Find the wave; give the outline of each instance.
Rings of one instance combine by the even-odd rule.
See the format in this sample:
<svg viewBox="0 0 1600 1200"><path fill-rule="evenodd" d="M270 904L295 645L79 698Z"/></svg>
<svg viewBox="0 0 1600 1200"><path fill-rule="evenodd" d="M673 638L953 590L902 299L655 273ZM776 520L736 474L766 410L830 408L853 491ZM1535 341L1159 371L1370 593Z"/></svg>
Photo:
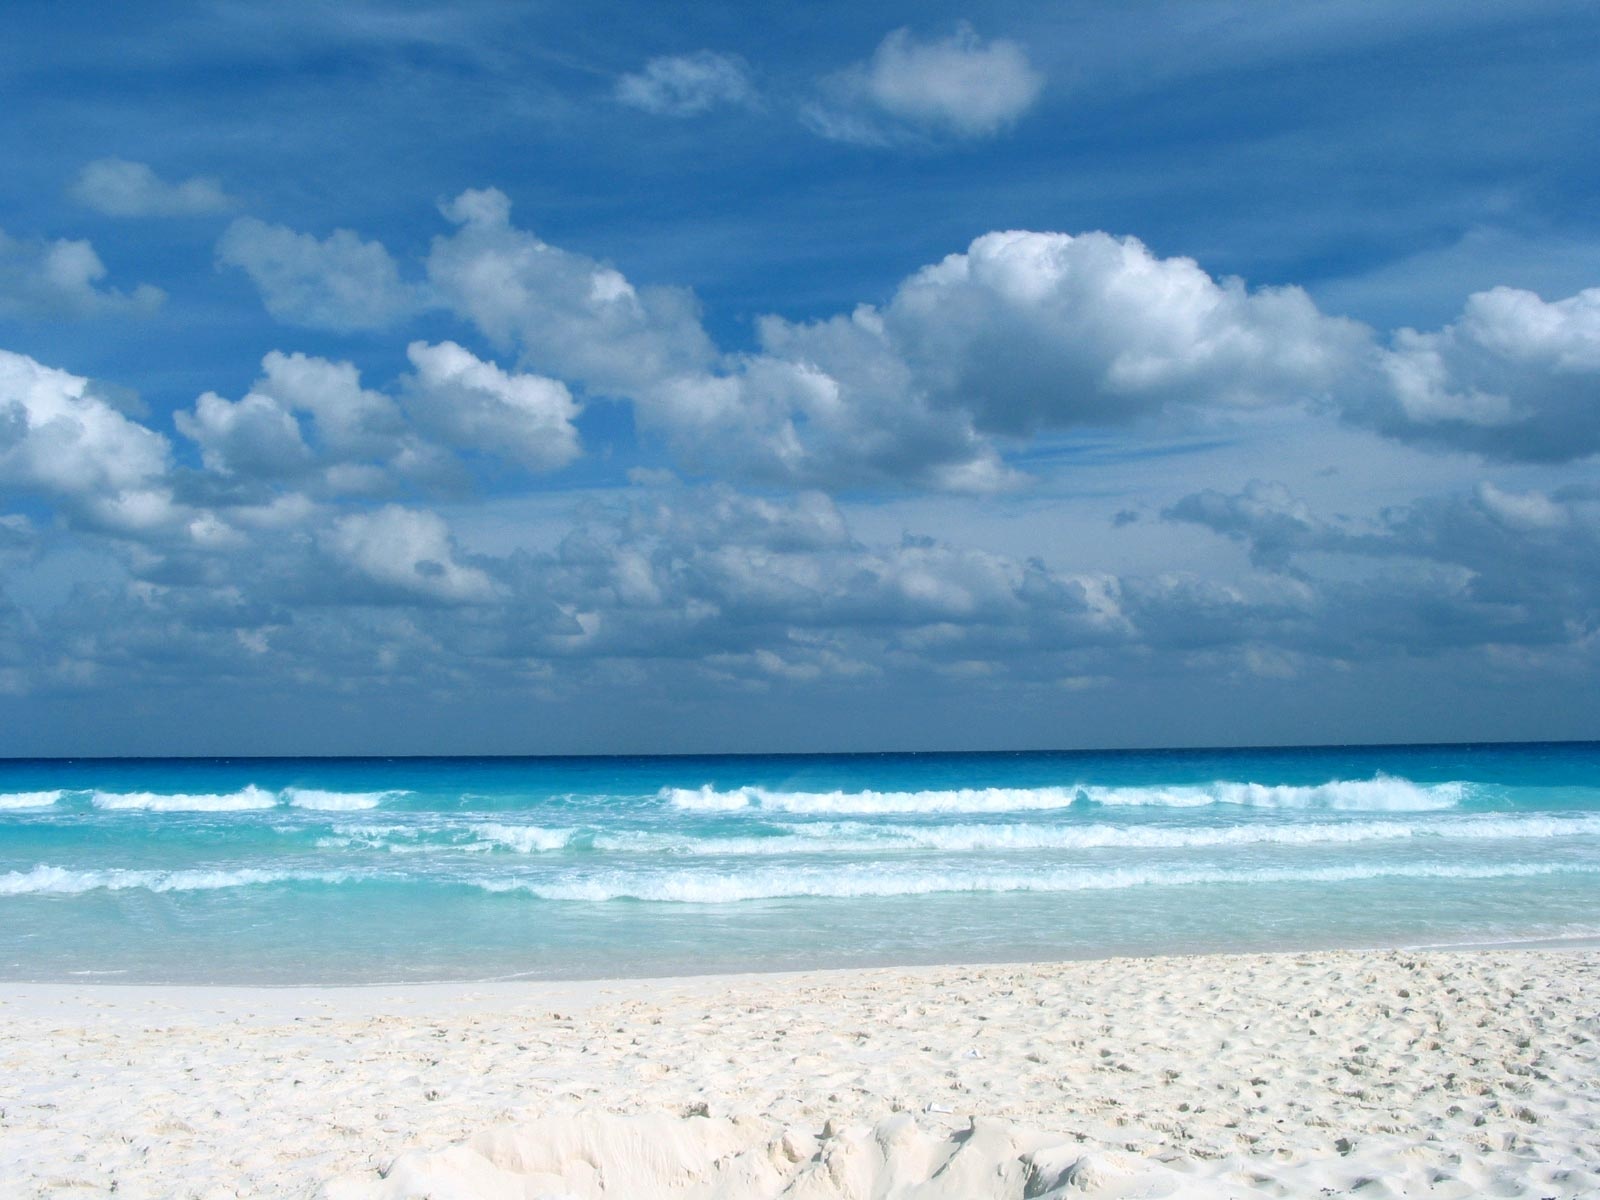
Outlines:
<svg viewBox="0 0 1600 1200"><path fill-rule="evenodd" d="M771 899L892 897L942 893L1091 892L1147 887L1349 882L1384 878L1475 880L1600 873L1600 863L1557 862L1456 864L1433 862L1331 865L1316 867L1250 867L1146 865L1119 867L1061 867L1004 871L894 868L880 862L830 866L782 866L759 870L721 871L690 870L649 872L612 871L539 878L439 873L411 877L343 871L272 870L256 868L155 870L141 869L71 869L44 864L0 875L0 896L49 895L68 896L97 891L143 890L156 893L208 891L284 883L354 884L387 881L426 886L464 886L492 893L523 893L543 900L593 903L623 900L671 903L717 904Z"/></svg>
<svg viewBox="0 0 1600 1200"><path fill-rule="evenodd" d="M261 810L276 807L279 801L277 794L251 784L239 791L225 794L163 794L147 792L117 793L97 791L92 794L91 801L95 807L107 810L133 810L159 812L208 812Z"/></svg>
<svg viewBox="0 0 1600 1200"><path fill-rule="evenodd" d="M1357 864L1339 867L1250 869L1137 867L1096 869L1074 868L1035 872L886 872L879 865L827 870L790 869L732 873L680 872L649 876L616 874L551 882L515 878L462 880L477 888L494 893L525 893L544 900L593 903L623 900L670 903L717 904L776 899L893 897L945 893L1050 893L1227 884L1334 883L1386 878L1475 880L1600 873L1600 864L1506 863L1475 865L1411 863L1407 864Z"/></svg>
<svg viewBox="0 0 1600 1200"><path fill-rule="evenodd" d="M501 847L522 853L546 852L567 849L580 839L592 836L584 831L574 828L553 828L490 823L474 827L472 833L489 848Z"/></svg>
<svg viewBox="0 0 1600 1200"><path fill-rule="evenodd" d="M861 821L774 823L763 836L701 836L690 833L522 825L497 822L433 826L387 825L338 825L335 836L319 838L315 845L327 849L357 848L403 854L450 852L541 855L572 851L700 857L774 857L827 854L1034 852L1116 849L1151 850L1268 846L1305 846L1412 840L1539 840L1600 835L1600 816L1510 816L1477 814L1405 819L1341 820L1299 824L1251 824L1210 827L1126 826L1103 823L1068 826L1029 823L928 825L882 824Z"/></svg>
<svg viewBox="0 0 1600 1200"><path fill-rule="evenodd" d="M662 788L657 798L683 810L731 812L752 809L793 813L929 814L947 812L1002 812L1059 809L1084 801L1108 806L1193 807L1216 803L1254 807L1375 811L1426 811L1454 807L1467 795L1467 784L1458 782L1423 785L1401 778L1380 775L1367 780L1336 780L1320 785L1266 785L1250 782L1218 781L1207 785L1168 787L1053 786L1034 788L972 788L916 791L782 792L751 785L724 791L707 784L696 789Z"/></svg>
<svg viewBox="0 0 1600 1200"><path fill-rule="evenodd" d="M283 882L302 882L343 883L351 877L346 873L331 873L276 871L248 868L232 870L180 870L166 871L119 869L75 870L40 864L25 872L12 871L0 876L0 896L35 895L78 895L92 891L142 889L158 893L214 890Z"/></svg>
<svg viewBox="0 0 1600 1200"><path fill-rule="evenodd" d="M861 813L906 814L949 812L994 812L1062 808L1078 802L1079 787L952 789L909 792L885 792L869 790L858 792L778 792L751 785L723 792L707 784L697 789L663 788L657 796L680 809L696 811L734 811L753 808L790 813Z"/></svg>
<svg viewBox="0 0 1600 1200"><path fill-rule="evenodd" d="M1223 804L1267 808L1360 811L1425 811L1445 809L1458 805L1468 792L1466 783L1455 781L1424 786L1402 778L1381 775L1365 780L1336 780L1320 785L1266 785L1250 782L1221 781L1202 787L1145 788L1139 787L1085 787L1082 792L1089 801L1110 806L1125 805L1190 807L1213 804Z"/></svg>
<svg viewBox="0 0 1600 1200"><path fill-rule="evenodd" d="M341 792L310 788L288 787L279 792L249 784L240 790L227 793L188 794L94 791L89 798L95 807L105 810L161 812L220 812L269 810L284 804L300 809L324 811L357 811L374 809L386 800L411 793L400 789L369 792Z"/></svg>
<svg viewBox="0 0 1600 1200"><path fill-rule="evenodd" d="M63 790L40 791L7 793L0 794L0 810L10 810L40 808L52 806L64 796Z"/></svg>
<svg viewBox="0 0 1600 1200"><path fill-rule="evenodd" d="M340 792L309 788L289 787L281 793L282 797L290 806L309 810L328 811L357 811L375 809L386 800L410 794L408 791L397 789L369 792Z"/></svg>
<svg viewBox="0 0 1600 1200"><path fill-rule="evenodd" d="M1026 824L903 826L849 822L778 826L783 832L767 837L709 838L633 833L592 836L592 845L596 850L651 851L699 855L759 856L804 853L873 853L898 849L952 852L1081 850L1105 848L1173 849L1265 845L1321 845L1416 839L1521 840L1600 835L1600 816L1560 817L1504 817L1484 815L1422 820L1347 821L1289 825L1242 825L1206 828L1134 827L1099 824L1069 827Z"/></svg>

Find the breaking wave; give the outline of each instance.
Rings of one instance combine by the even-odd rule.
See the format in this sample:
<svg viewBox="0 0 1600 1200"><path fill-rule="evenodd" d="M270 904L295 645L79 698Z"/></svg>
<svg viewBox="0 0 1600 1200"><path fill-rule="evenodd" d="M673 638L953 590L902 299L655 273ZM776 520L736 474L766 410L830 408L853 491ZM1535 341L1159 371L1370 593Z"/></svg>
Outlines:
<svg viewBox="0 0 1600 1200"><path fill-rule="evenodd" d="M290 872L246 868L233 870L182 870L166 871L121 869L75 870L42 864L25 871L12 871L0 876L0 895L77 895L92 891L142 889L157 893L203 891L284 882L317 882L335 884L346 882L351 877L346 873Z"/></svg>
<svg viewBox="0 0 1600 1200"><path fill-rule="evenodd" d="M1226 884L1333 883L1384 878L1481 880L1600 872L1600 864L1513 863L1466 865L1430 863L1397 863L1298 868L1258 868L1252 869L1141 867L1091 869L1073 868L1028 872L887 872L872 863L854 868L814 870L792 869L734 873L676 872L657 875L612 874L558 881L505 878L464 880L488 892L520 892L551 901L598 902L625 900L671 903L718 904L770 899L891 897L944 893L1068 892Z"/></svg>
<svg viewBox="0 0 1600 1200"><path fill-rule="evenodd" d="M1255 846L1318 846L1418 840L1537 840L1600 836L1600 816L1508 816L1485 814L1214 826L1129 826L1100 823L1071 826L1020 823L920 825L841 821L770 824L765 835L702 836L684 832L557 827L492 822L425 827L398 825L342 825L315 844L330 849L353 847L399 854L422 854L441 851L546 855L565 851L703 857L774 857L823 854L871 854L918 851L952 853L1098 850L1103 849L1174 850Z"/></svg>
<svg viewBox="0 0 1600 1200"><path fill-rule="evenodd" d="M1435 838L1455 840L1528 840L1600 835L1600 817L1532 817L1466 816L1445 819L1352 821L1290 825L1245 825L1195 828L1133 827L1099 824L1070 827L1025 824L902 826L847 822L786 826L772 837L700 838L642 833L592 836L590 844L597 850L661 851L701 855L778 855L800 853L870 853L899 849L957 852L1097 849L1102 848L1173 849L1262 845L1318 845ZM546 844L539 849L562 848Z"/></svg>
<svg viewBox="0 0 1600 1200"><path fill-rule="evenodd" d="M402 789L370 792L341 792L310 788L288 787L279 792L250 784L237 791L225 793L181 794L94 791L89 799L95 807L105 810L164 812L220 812L269 810L285 804L300 809L326 811L356 811L374 809L388 799L410 794Z"/></svg>
<svg viewBox="0 0 1600 1200"><path fill-rule="evenodd" d="M1455 807L1467 794L1467 785L1458 781L1426 785L1399 778L1380 775L1368 780L1336 780L1320 785L1266 785L1249 782L1220 781L1205 785L1172 787L1055 786L1034 788L983 788L890 792L876 791L782 792L752 785L721 791L708 784L696 789L662 788L657 797L681 810L730 812L750 809L794 813L874 813L879 814L988 813L1059 809L1083 802L1112 806L1192 807L1219 804L1269 808L1374 811L1427 811Z"/></svg>
<svg viewBox="0 0 1600 1200"><path fill-rule="evenodd" d="M282 798L291 806L304 809L323 811L352 811L369 810L377 807L385 800L408 794L405 790L390 790L370 792L340 792L308 788L289 787L283 791Z"/></svg>
<svg viewBox="0 0 1600 1200"><path fill-rule="evenodd" d="M95 807L107 810L133 810L157 812L215 812L271 809L279 803L278 795L252 784L239 791L222 794L162 794L146 792L116 793L95 791L90 800Z"/></svg>
<svg viewBox="0 0 1600 1200"><path fill-rule="evenodd" d="M40 808L52 806L62 798L64 791L57 790L21 792L0 794L0 810L10 810Z"/></svg>
<svg viewBox="0 0 1600 1200"><path fill-rule="evenodd" d="M1085 799L1104 805L1195 807L1214 803L1276 809L1319 809L1353 811L1429 811L1455 807L1467 796L1467 784L1453 781L1424 786L1402 778L1380 775L1368 780L1336 780L1320 785L1266 785L1250 782L1221 781L1201 787L1137 788L1084 787Z"/></svg>
<svg viewBox="0 0 1600 1200"><path fill-rule="evenodd" d="M555 828L489 823L474 828L473 832L480 841L487 844L486 848L500 847L522 853L548 852L570 848L581 839L587 839L593 836L577 828Z"/></svg>

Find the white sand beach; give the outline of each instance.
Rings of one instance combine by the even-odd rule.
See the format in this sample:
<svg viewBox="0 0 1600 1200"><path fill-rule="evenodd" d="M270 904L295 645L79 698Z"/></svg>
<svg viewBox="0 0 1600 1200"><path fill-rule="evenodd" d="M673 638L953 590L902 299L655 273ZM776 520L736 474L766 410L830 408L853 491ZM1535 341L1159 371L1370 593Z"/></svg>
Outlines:
<svg viewBox="0 0 1600 1200"><path fill-rule="evenodd" d="M651 1197L1478 1196L1568 1197L1600 1194L1600 950L1332 952L875 970L576 984L516 983L315 989L9 985L0 992L0 1188L5 1196L448 1198Z"/></svg>

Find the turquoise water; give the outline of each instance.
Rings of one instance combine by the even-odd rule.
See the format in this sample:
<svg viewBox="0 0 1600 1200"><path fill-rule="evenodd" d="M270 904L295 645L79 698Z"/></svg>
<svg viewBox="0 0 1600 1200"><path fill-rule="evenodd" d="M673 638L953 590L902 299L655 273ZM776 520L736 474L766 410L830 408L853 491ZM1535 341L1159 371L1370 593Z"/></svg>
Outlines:
<svg viewBox="0 0 1600 1200"><path fill-rule="evenodd" d="M1600 743L1537 745L1072 753L517 759L0 760L0 975L10 979L269 983L612 976L866 964L1065 958L1106 954L1474 942L1600 936Z"/></svg>

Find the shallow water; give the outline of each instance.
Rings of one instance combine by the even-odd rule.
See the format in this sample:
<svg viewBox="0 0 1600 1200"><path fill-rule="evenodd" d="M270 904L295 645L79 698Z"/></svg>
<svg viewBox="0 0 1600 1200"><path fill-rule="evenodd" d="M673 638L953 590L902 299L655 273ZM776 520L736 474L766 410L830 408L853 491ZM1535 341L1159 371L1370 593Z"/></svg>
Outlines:
<svg viewBox="0 0 1600 1200"><path fill-rule="evenodd" d="M1057 958L1113 954L1600 937L1600 743L1535 745L1078 753L523 759L66 760L0 762L0 973L9 978L268 983L663 974L857 964Z"/></svg>

